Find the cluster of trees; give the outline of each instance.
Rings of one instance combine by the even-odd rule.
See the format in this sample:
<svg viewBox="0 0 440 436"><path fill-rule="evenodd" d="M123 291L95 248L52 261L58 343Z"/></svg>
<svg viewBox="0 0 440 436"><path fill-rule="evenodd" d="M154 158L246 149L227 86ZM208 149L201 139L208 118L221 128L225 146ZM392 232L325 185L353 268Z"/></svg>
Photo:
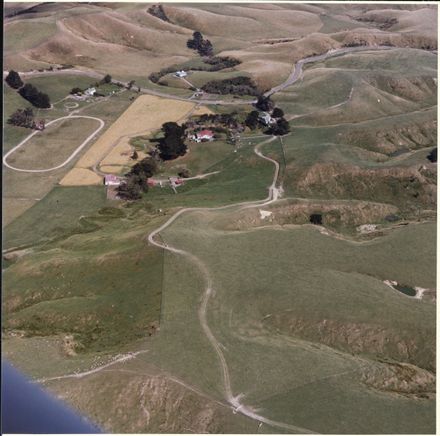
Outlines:
<svg viewBox="0 0 440 436"><path fill-rule="evenodd" d="M12 70L11 69L5 79L6 83L13 89L17 89L21 88L24 84L19 75L16 71Z"/></svg>
<svg viewBox="0 0 440 436"><path fill-rule="evenodd" d="M367 46L368 44L369 43L365 40L362 39L358 41L354 41L343 44L342 48L343 47L352 47Z"/></svg>
<svg viewBox="0 0 440 436"><path fill-rule="evenodd" d="M27 100L34 106L40 108L51 108L50 100L48 95L39 91L36 87L30 84L24 84L20 77L18 73L11 69L5 79L5 80L8 85L14 89L17 89L19 93L23 98Z"/></svg>
<svg viewBox="0 0 440 436"><path fill-rule="evenodd" d="M76 94L80 94L84 91L82 89L78 87L74 87L70 92L70 94L74 95Z"/></svg>
<svg viewBox="0 0 440 436"><path fill-rule="evenodd" d="M258 127L259 123L259 112L255 110L252 110L247 116L245 120L245 125L251 129L251 130L255 130Z"/></svg>
<svg viewBox="0 0 440 436"><path fill-rule="evenodd" d="M275 105L273 101L271 100L270 96L267 97L261 94L258 98L256 104L255 102L255 107L260 110L262 111L269 112L273 110Z"/></svg>
<svg viewBox="0 0 440 436"><path fill-rule="evenodd" d="M210 72L219 71L227 68L231 68L241 63L239 60L231 57L222 57L215 56L211 57L203 58L203 63L206 65L193 66L188 70L193 71L205 71ZM158 72L154 72L149 75L149 79L154 83L158 83L160 79L164 76L168 74L173 73L177 70L186 68L182 65L176 65L162 69Z"/></svg>
<svg viewBox="0 0 440 436"><path fill-rule="evenodd" d="M157 164L155 160L150 157L147 157L137 163L131 168L130 172L126 174L126 179L117 189L119 197L128 200L134 200L142 198L142 193L146 193L148 190L148 186L147 179L153 176L157 170Z"/></svg>
<svg viewBox="0 0 440 436"><path fill-rule="evenodd" d="M154 72L149 75L149 80L153 82L154 83L158 83L159 80L164 76L170 73L172 73L176 71L176 67L169 67L161 69L159 72Z"/></svg>
<svg viewBox="0 0 440 436"><path fill-rule="evenodd" d="M258 90L256 84L248 77L244 76L240 76L234 78L217 81L211 81L206 83L202 88L202 90L208 93L226 95L226 94L243 95L249 95L254 96L258 95Z"/></svg>
<svg viewBox="0 0 440 436"><path fill-rule="evenodd" d="M216 125L222 125L227 127L234 128L238 127L239 123L236 118L237 112L233 113L213 114L203 114L198 117L187 122L183 127L194 127L197 125L204 126L204 128L207 124Z"/></svg>
<svg viewBox="0 0 440 436"><path fill-rule="evenodd" d="M148 192L148 184L147 179L153 176L157 171L157 160L153 155L145 158L133 166L129 172L125 175L126 179L118 188L118 196L123 199L128 200L136 200L141 198L143 193ZM162 160L169 160L174 159L186 153L186 146L184 142L184 138L185 128L174 122L167 122L162 125L162 130L165 136L157 140L158 143L157 148L159 156ZM131 158L137 159L137 153L135 152ZM185 174L182 176L186 177L190 174Z"/></svg>
<svg viewBox="0 0 440 436"><path fill-rule="evenodd" d="M211 72L233 67L241 63L241 61L237 59L231 57L225 56L226 57L219 56L215 56L204 59L204 63L212 66L208 68L201 68L203 67L196 68L192 68L197 71L198 69Z"/></svg>
<svg viewBox="0 0 440 436"><path fill-rule="evenodd" d="M171 160L183 155L186 153L187 149L186 145L184 141L185 133L185 128L181 126L174 122L167 122L162 125L162 131L164 134L163 138L158 139L158 143L157 147L159 151L159 155L161 159L166 160Z"/></svg>
<svg viewBox="0 0 440 436"><path fill-rule="evenodd" d="M30 102L34 106L38 108L50 108L51 106L50 100L48 95L44 93L39 91L36 87L30 84L26 84L20 88L18 92L22 97Z"/></svg>
<svg viewBox="0 0 440 436"><path fill-rule="evenodd" d="M152 6L148 8L148 13L166 22L170 22L170 21L166 15L162 6L163 5L152 5Z"/></svg>
<svg viewBox="0 0 440 436"><path fill-rule="evenodd" d="M33 128L35 124L34 119L34 114L32 109L31 108L28 108L24 109L20 109L16 110L9 118L7 123L17 126L29 128Z"/></svg>
<svg viewBox="0 0 440 436"><path fill-rule="evenodd" d="M111 75L108 74L107 73L101 81L102 84L108 84L112 82L112 78Z"/></svg>
<svg viewBox="0 0 440 436"><path fill-rule="evenodd" d="M288 121L282 117L277 119L275 123L270 126L264 133L267 134L275 135L280 136L284 135L290 132L290 127Z"/></svg>
<svg viewBox="0 0 440 436"><path fill-rule="evenodd" d="M188 40L187 43L187 47L191 49L197 50L200 56L212 56L213 54L213 48L212 44L208 39L204 39L201 33L197 31L193 33L193 38Z"/></svg>
<svg viewBox="0 0 440 436"><path fill-rule="evenodd" d="M369 23L376 24L379 29L382 30L386 30L395 25L398 24L398 20L395 17L385 18L379 21L379 20L368 17L355 17L355 20L361 22L365 22Z"/></svg>
<svg viewBox="0 0 440 436"><path fill-rule="evenodd" d="M263 132L266 134L281 136L286 134L291 130L288 121L284 117L284 113L282 109L275 107L273 101L268 97L260 96L257 101L255 106L262 111L267 112L272 112L271 116L277 121L271 125L270 125L268 129ZM250 112L247 116L245 120L245 125L251 129L251 130L255 130L259 126L260 122L259 117L259 111L255 110Z"/></svg>
<svg viewBox="0 0 440 436"><path fill-rule="evenodd" d="M315 214L311 214L309 218L310 223L317 225L322 225L322 215L317 213L313 213Z"/></svg>
<svg viewBox="0 0 440 436"><path fill-rule="evenodd" d="M427 158L430 162L435 163L437 162L437 147L435 147L427 156Z"/></svg>

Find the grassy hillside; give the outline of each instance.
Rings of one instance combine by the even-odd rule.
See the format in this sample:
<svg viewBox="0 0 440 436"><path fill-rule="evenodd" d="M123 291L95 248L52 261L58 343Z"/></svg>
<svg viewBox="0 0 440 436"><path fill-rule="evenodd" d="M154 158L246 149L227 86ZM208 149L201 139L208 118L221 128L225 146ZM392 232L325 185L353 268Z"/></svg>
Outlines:
<svg viewBox="0 0 440 436"><path fill-rule="evenodd" d="M158 326L162 287L163 254L158 250L147 247L140 237L144 234L144 229L133 227L128 217L129 211L110 207L99 207L97 200L102 202L102 192L89 190L88 208L73 204L61 207L59 201L67 201L73 194L78 200L80 194L88 194L86 189L59 188L58 194L51 195L45 204L38 204L40 211L51 201L60 208L66 220L59 216L57 221L52 220L44 226L37 223L38 239L33 235L34 241L40 244L50 236L43 249L35 247L33 254L18 259L4 272L4 282L7 290L3 299L5 314L3 326L6 331L13 330L24 331L26 336L52 336L61 334L73 336L72 354L76 353L109 351L153 332ZM38 219L38 210L30 209L21 219L30 221ZM88 215L77 216L82 212ZM12 231L7 233L11 237Z"/></svg>
<svg viewBox="0 0 440 436"><path fill-rule="evenodd" d="M286 421L292 417L291 408L299 411L299 424L314 423L314 431L324 431L330 424L335 432L346 432L356 420L362 428L380 432L401 428L418 428L432 409L432 402L419 403L420 415L406 417L403 423L400 409L411 400L372 391L361 383L363 373L377 361L403 361L431 370L435 364L433 351L435 306L428 302L418 302L393 291L381 282L388 276L396 280L431 287L435 285L435 271L430 266L434 257L433 226L417 226L401 230L375 242L359 245L323 236L313 229L270 229L234 232L213 231L212 226L217 216L229 214L228 213L194 213L183 218L163 234L167 243L190 251L202 259L213 276L215 295L212 301L209 318L218 339L225 346L226 356L231 367L236 391L245 393L247 403L255 407L263 406L265 413ZM308 385L307 395L322 395L326 398L363 398L366 407L387 407L387 420L378 416L372 424L370 417L360 421L357 409L345 410L347 422L333 421L331 415L308 412L297 386ZM408 259L414 259L421 250L429 256L431 263L426 258L413 268L407 269ZM277 397L281 390L286 407L273 408L272 402L260 399ZM338 390L332 390L334 383L326 378L337 381ZM338 354L337 349L350 354ZM432 431L428 425L424 430Z"/></svg>
<svg viewBox="0 0 440 436"><path fill-rule="evenodd" d="M342 6L330 9L324 5L224 5L220 8L215 5L163 5L164 20L150 14L146 5L136 4L114 4L110 6L86 5L74 7L70 5L54 7L40 5L30 13L12 16L7 19L7 40L6 67L20 70L56 64L69 64L91 68L125 79L147 77L151 72L197 59L196 53L186 47L186 41L193 31L200 31L212 41L215 54L227 54L241 59L243 63L238 69L251 75L262 89L272 86L287 76L292 62L313 53L322 53L332 48L364 39L377 44L388 42L400 47L434 47L436 43L436 25L431 7L416 8L407 5L407 10L398 10L387 7L370 10L354 6L351 10ZM386 19L398 21L396 25L386 29L380 29L381 9L386 9ZM24 33L36 35L36 38L15 38ZM420 26L420 20L427 22L426 26Z"/></svg>
<svg viewBox="0 0 440 436"><path fill-rule="evenodd" d="M241 208L233 203L267 199L275 165L254 154L254 146L265 140L262 130L245 131L236 147L222 140L190 145L187 155L159 164L159 179L188 168L190 175L216 172L201 180L188 180L174 192L169 186L150 188L139 202L107 201L104 186L65 187L56 185L76 162L51 173L22 173L4 170L3 335L5 357L26 372L110 432L193 433L296 433L303 429L318 433L418 434L435 432L436 166L426 156L437 144L437 58L431 51L437 47L436 7L432 5L322 4L163 4L160 17L149 13L147 4L123 3L75 4L74 3L14 5L7 7L5 67L20 71L63 64L110 74L116 79L136 80L136 85L184 97L193 94L182 80L164 75L165 86L148 81L149 74L168 67L188 69L204 65L202 58L185 44L195 30L213 43L214 54L241 60L233 69L191 72L186 78L198 88L208 81L249 75L262 91L283 82L299 59L350 45L393 45L393 49L350 54L307 65L299 81L271 97L289 122L291 133L261 146L261 152L279 162L280 199L265 205ZM60 162L88 135L93 123L72 121L46 130L13 158L16 165L42 169ZM97 79L67 74L26 80L50 95L53 109L35 111L38 118L54 119L70 113L63 100L73 87L86 88ZM139 93L126 90L107 99L78 102L78 114L98 117L105 122L104 134ZM136 136L129 144L145 152L146 130L154 115L169 117L177 102L161 110L162 99L150 97L153 105L125 126ZM182 207L212 207L227 205L226 209L185 212L155 238L176 251L172 252L148 244L147 236ZM229 376L232 392L247 409L281 424L277 427L243 415L229 404L225 381ZM29 105L14 91L5 87L6 115ZM6 151L31 131L5 125ZM212 105L209 109L222 114L238 110L243 118L251 106ZM418 291L412 298L386 284L388 280ZM322 214L322 226L310 225L310 214ZM362 234L359 225L377 224L378 229Z"/></svg>
<svg viewBox="0 0 440 436"><path fill-rule="evenodd" d="M82 225L78 218L85 216L106 205L105 192L104 187L90 186L92 187L56 187L25 214L21 216L5 227L3 246L7 249L25 245L33 245L64 235L66 231L75 229L79 232L87 227ZM50 219L45 219L46 215L49 210L51 215Z"/></svg>

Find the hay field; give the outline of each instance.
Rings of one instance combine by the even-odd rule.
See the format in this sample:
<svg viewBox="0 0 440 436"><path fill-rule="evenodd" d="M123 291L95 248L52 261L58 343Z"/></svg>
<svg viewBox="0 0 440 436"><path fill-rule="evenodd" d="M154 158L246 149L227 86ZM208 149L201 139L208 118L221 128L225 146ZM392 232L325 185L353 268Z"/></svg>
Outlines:
<svg viewBox="0 0 440 436"><path fill-rule="evenodd" d="M98 185L103 183L102 177L97 174L91 170L83 168L73 168L63 177L59 184L65 186L79 186Z"/></svg>
<svg viewBox="0 0 440 436"><path fill-rule="evenodd" d="M181 120L194 109L195 104L187 102L170 100L148 95L144 95L137 98L130 106L90 148L77 163L72 173L67 175L61 182L62 185L92 184L101 183L101 179L91 177L89 169L100 163L107 167L114 165L121 168L130 162L129 139L134 136L147 133L159 129L164 122ZM78 169L86 170L79 173Z"/></svg>

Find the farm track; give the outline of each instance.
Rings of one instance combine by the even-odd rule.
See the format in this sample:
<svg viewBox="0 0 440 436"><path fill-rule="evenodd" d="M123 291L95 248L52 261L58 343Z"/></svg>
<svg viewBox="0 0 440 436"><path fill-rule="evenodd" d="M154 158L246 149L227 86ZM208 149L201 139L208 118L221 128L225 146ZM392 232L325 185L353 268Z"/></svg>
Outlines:
<svg viewBox="0 0 440 436"><path fill-rule="evenodd" d="M236 207L251 208L270 204L278 199L280 190L276 186L279 173L279 163L276 161L266 156L259 150L261 146L273 141L277 138L272 136L271 138L258 144L254 149L255 154L263 159L273 163L275 167L274 176L271 184L268 188L269 192L266 199L258 201L241 202L233 204L211 208L185 208L178 211L162 225L148 235L147 239L149 243L167 251L189 258L197 267L201 272L205 280L205 288L198 311L198 315L201 327L218 357L222 372L223 385L226 400L233 408L234 413L240 413L250 418L273 427L289 430L301 433L315 433L310 430L286 423L271 420L263 416L256 413L250 408L241 402L242 394L234 395L231 383L228 366L220 343L216 338L209 326L207 320L207 309L209 301L214 289L211 275L206 265L196 256L189 252L169 245L163 242L157 242L154 237L166 229L172 224L181 216L186 213L197 211L210 211L223 210Z"/></svg>
<svg viewBox="0 0 440 436"><path fill-rule="evenodd" d="M70 378L80 378L99 372L108 368L118 363L125 362L134 358L139 354L143 354L148 352L148 350L141 350L139 351L125 354L105 364L89 370L81 372L75 372L70 374L58 376L43 378L35 380L35 382L40 383L45 383L45 382L58 380Z"/></svg>

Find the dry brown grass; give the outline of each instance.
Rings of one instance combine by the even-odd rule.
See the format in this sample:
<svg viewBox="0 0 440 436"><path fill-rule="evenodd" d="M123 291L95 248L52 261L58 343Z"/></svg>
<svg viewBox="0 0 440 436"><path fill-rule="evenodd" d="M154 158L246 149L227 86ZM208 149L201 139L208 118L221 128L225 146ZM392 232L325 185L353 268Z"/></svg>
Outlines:
<svg viewBox="0 0 440 436"><path fill-rule="evenodd" d="M372 44L390 43L400 46L420 47L426 44L436 44L437 34L436 14L433 8L408 5L393 7L342 5L257 4L247 5L222 4L176 5L164 4L164 9L171 22L166 22L149 14L147 5L140 4L116 5L109 7L89 6L80 8L82 13L56 12L52 15L46 15L45 19L56 23L58 29L56 34L36 47L6 56L6 68L24 69L36 67L35 62L72 64L112 74L124 79L138 79L162 68L181 63L198 55L186 47L186 41L194 30L200 31L213 41L215 52L237 57L244 62L238 68L250 74L262 88L273 86L288 74L289 66L293 61L349 43L365 40ZM322 12L331 19L346 21L351 26L359 24L359 28L327 35L319 33L323 27ZM378 30L373 24L357 23L353 17L361 17L382 20L386 18L396 18L399 22L387 31ZM264 44L265 40L276 38L295 41L279 44Z"/></svg>
<svg viewBox="0 0 440 436"><path fill-rule="evenodd" d="M198 30L205 34L212 36L220 36L251 41L256 38L269 37L297 36L316 31L321 27L322 23L318 16L309 12L288 10L277 8L263 8L259 5L255 6L223 5L219 8L213 5L204 5L200 7L173 6L165 5L164 10L173 22L185 27Z"/></svg>
<svg viewBox="0 0 440 436"><path fill-rule="evenodd" d="M92 177L90 168L102 163L101 171L119 173L127 166L134 162L130 157L132 149L129 143L130 137L149 133L160 128L163 123L170 121L178 122L186 118L194 110L195 103L165 99L150 95L144 95L137 98L131 105L90 148L77 163L74 169L63 178L61 185L80 185L101 183L101 177ZM197 113L210 113L207 108L197 108Z"/></svg>
<svg viewBox="0 0 440 436"><path fill-rule="evenodd" d="M91 170L83 168L74 168L60 181L60 185L67 186L98 185L103 183L102 178Z"/></svg>
<svg viewBox="0 0 440 436"><path fill-rule="evenodd" d="M119 144L121 140L160 128L163 123L169 121L178 121L193 108L194 104L188 102L165 99L150 95L144 95L137 98L133 103L112 125L98 140L79 161L76 166L82 168L87 168L97 164L114 147Z"/></svg>

